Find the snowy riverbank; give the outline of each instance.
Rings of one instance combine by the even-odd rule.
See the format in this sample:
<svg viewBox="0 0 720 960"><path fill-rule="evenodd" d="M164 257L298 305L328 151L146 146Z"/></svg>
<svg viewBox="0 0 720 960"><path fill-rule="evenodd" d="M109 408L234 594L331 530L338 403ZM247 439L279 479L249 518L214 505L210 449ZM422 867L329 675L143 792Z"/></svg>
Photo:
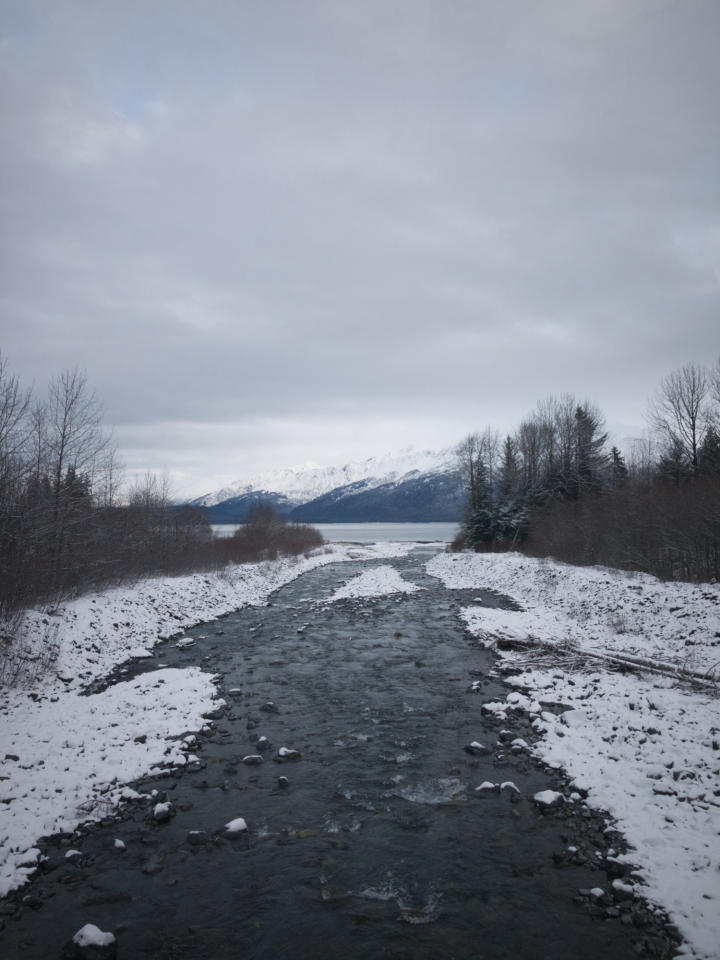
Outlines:
<svg viewBox="0 0 720 960"><path fill-rule="evenodd" d="M264 604L272 592L307 571L332 562L403 556L413 544L382 543L363 547L336 545L308 556L230 567L221 572L151 579L81 597L49 612L28 611L13 650L6 659L6 672L15 682L3 689L0 710L0 897L23 883L34 870L40 853L35 846L41 836L75 829L80 823L106 816L131 793L124 785L159 769L192 763L191 740L181 739L207 723L203 716L219 707L212 676L195 667L182 670L157 669L87 697L81 692L90 684L130 658L147 657L158 642L180 636L185 629L245 606Z"/></svg>
<svg viewBox="0 0 720 960"><path fill-rule="evenodd" d="M427 571L449 587L496 591L512 598L521 610L511 611L469 606L462 612L471 632L501 653L505 678L518 688L503 701L481 705L501 719L517 709L535 715L535 753L552 767L565 769L591 805L609 812L634 850L625 858L639 868L632 878L646 896L668 910L696 957L720 957L720 679L720 586L665 583L652 577L601 568L582 568L510 554L440 555L428 562ZM610 668L623 661L647 661L648 668L636 673L620 673ZM693 685L672 676L673 670L706 677L710 683ZM560 716L542 707L551 703L570 708Z"/></svg>

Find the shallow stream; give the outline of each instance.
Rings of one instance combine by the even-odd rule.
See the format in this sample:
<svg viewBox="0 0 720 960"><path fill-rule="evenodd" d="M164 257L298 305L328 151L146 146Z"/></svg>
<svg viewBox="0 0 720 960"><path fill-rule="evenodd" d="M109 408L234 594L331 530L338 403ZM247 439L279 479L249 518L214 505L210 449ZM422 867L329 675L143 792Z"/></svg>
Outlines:
<svg viewBox="0 0 720 960"><path fill-rule="evenodd" d="M577 890L610 884L593 863L610 845L599 816L543 814L530 799L536 791L559 787L559 778L523 753L510 753L501 738L533 736L526 718L502 723L481 714L481 703L508 693L493 671L493 657L464 632L457 611L471 600L502 606L502 597L447 589L423 572L430 548L391 562L406 579L424 588L415 594L327 602L340 583L368 568L368 563L342 563L315 570L276 592L267 607L249 608L188 632L197 642L183 651L168 642L132 670L196 664L220 676L219 692L228 704L195 749L200 765L135 785L171 800L175 814L168 823L154 824L149 803L130 803L118 818L45 843L48 870L20 892L0 934L2 957L54 958L78 928L88 921L117 934L120 958L275 960L471 958L624 958L661 955L668 944L660 924L648 914L647 923L591 908ZM248 830L229 840L222 826L238 816L246 819ZM518 789L476 792L482 781L512 781ZM489 754L476 756L463 749L474 740L489 746ZM299 751L300 759L277 762L280 746ZM71 862L62 857L69 844L83 853ZM260 753L263 763L249 765L242 758ZM568 857L570 844L582 855Z"/></svg>

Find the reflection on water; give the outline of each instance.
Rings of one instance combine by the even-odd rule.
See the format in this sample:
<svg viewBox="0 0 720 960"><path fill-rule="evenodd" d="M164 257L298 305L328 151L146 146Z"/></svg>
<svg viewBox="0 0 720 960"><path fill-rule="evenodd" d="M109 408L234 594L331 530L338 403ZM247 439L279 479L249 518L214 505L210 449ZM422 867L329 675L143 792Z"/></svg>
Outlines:
<svg viewBox="0 0 720 960"><path fill-rule="evenodd" d="M408 542L451 542L455 537L459 529L459 524L454 522L400 523L370 522L366 523L316 523L311 525L321 532L326 541L331 542L349 541L363 543L395 541ZM223 537L231 536L242 524L214 524L212 529L216 536Z"/></svg>

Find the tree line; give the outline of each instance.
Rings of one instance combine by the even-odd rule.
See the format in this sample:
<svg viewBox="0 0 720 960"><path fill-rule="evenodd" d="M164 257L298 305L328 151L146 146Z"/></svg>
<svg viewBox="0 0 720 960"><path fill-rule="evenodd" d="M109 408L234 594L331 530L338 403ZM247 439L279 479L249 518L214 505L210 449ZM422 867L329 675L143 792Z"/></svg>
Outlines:
<svg viewBox="0 0 720 960"><path fill-rule="evenodd" d="M112 434L104 425L102 406L80 370L69 370L52 379L43 398L22 386L0 353L0 622L7 623L18 610L41 603L51 604L93 588L151 574L177 574L239 562L304 552L324 542L315 529L285 522L258 504L245 528L229 539L214 538L205 510L174 506L166 480L150 473L129 485L123 484Z"/></svg>
<svg viewBox="0 0 720 960"><path fill-rule="evenodd" d="M543 399L513 434L502 439L492 427L467 436L457 448L458 465L466 490L466 512L457 545L480 550L518 549L535 556L551 555L571 563L602 564L652 573L662 578L703 581L720 578L720 359L713 367L690 363L664 377L647 407L648 434L633 443L627 457L609 441L603 416L594 405L568 394Z"/></svg>

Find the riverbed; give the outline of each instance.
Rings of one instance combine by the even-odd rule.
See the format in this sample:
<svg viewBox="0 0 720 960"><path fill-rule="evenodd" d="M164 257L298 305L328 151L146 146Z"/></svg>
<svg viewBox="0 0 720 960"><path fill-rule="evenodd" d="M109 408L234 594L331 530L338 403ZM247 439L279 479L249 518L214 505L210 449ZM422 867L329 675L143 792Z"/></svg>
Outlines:
<svg viewBox="0 0 720 960"><path fill-rule="evenodd" d="M623 911L613 902L595 903L588 891L607 886L613 869L605 820L578 801L571 811L545 809L532 798L545 790L568 790L560 775L529 757L533 728L520 716L501 722L480 710L481 703L508 692L494 672L494 657L465 631L458 611L470 601L492 607L508 605L502 595L444 588L423 569L433 548L419 548L391 565L416 592L332 600L340 585L382 562L335 564L312 571L275 592L267 606L244 609L189 631L193 644L179 648L171 641L131 667L134 673L195 664L216 675L224 704L190 748L197 762L133 785L143 797L127 804L120 816L44 842L44 872L10 900L0 941L3 957L55 958L75 931L88 921L117 935L120 958L298 960L329 958L572 958L662 956L671 946L672 931L640 902ZM152 811L167 801L170 814L158 822ZM224 827L241 817L247 828L231 834Z"/></svg>

